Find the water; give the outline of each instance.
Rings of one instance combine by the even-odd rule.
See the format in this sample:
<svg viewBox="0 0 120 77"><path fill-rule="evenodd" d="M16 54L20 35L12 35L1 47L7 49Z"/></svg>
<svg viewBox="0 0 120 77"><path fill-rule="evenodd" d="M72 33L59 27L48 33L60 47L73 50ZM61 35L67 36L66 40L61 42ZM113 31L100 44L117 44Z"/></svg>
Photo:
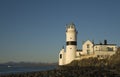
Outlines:
<svg viewBox="0 0 120 77"><path fill-rule="evenodd" d="M28 66L30 67L20 66L0 66L0 74L5 74L16 73L29 72L42 71L54 69L57 67L55 66L30 66L32 67Z"/></svg>

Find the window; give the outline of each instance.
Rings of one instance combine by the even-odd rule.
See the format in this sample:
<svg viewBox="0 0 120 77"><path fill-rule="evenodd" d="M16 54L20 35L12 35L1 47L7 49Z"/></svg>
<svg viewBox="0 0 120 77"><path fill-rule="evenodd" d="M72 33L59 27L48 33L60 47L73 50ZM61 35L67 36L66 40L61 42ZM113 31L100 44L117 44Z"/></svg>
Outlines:
<svg viewBox="0 0 120 77"><path fill-rule="evenodd" d="M113 51L113 47L107 47L108 52L109 51Z"/></svg>
<svg viewBox="0 0 120 77"><path fill-rule="evenodd" d="M87 50L87 54L90 54L90 50Z"/></svg>
<svg viewBox="0 0 120 77"><path fill-rule="evenodd" d="M97 55L98 58L101 56Z"/></svg>
<svg viewBox="0 0 120 77"><path fill-rule="evenodd" d="M91 45L87 44L87 48L90 48L90 46Z"/></svg>
<svg viewBox="0 0 120 77"><path fill-rule="evenodd" d="M62 58L62 54L60 54L60 60Z"/></svg>

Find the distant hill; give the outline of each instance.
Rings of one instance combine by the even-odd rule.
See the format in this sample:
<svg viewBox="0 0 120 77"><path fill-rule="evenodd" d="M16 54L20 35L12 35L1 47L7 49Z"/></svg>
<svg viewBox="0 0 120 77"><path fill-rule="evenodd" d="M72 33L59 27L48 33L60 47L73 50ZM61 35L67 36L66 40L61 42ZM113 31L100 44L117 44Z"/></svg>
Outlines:
<svg viewBox="0 0 120 77"><path fill-rule="evenodd" d="M8 63L4 63L0 64L2 66L50 66L57 65L57 63L40 63L28 62L6 62Z"/></svg>

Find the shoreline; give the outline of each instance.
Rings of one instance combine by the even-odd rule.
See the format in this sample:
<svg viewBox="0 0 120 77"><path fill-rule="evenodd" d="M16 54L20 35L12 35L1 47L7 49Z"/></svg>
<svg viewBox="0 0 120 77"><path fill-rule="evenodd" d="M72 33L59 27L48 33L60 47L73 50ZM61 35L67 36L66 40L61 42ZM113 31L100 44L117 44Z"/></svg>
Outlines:
<svg viewBox="0 0 120 77"><path fill-rule="evenodd" d="M62 67L64 68L59 67L61 68L51 70L43 71L31 72L27 72L16 74L1 75L0 76L1 77L120 77L120 70L119 72L117 68L103 67Z"/></svg>

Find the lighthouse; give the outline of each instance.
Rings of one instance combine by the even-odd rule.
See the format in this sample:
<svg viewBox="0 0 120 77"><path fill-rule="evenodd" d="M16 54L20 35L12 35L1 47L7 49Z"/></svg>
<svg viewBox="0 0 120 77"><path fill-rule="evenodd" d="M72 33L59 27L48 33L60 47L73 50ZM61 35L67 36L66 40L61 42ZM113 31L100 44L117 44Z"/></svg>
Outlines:
<svg viewBox="0 0 120 77"><path fill-rule="evenodd" d="M77 44L77 32L74 24L72 23L66 26L66 49L63 48L65 47L62 48L59 54L59 65L65 65L71 63L74 59L75 61L76 56Z"/></svg>
<svg viewBox="0 0 120 77"><path fill-rule="evenodd" d="M77 43L77 32L74 24L72 23L68 25L67 24L66 31L66 62L65 60L66 64L67 64L71 63L75 58L76 57Z"/></svg>

